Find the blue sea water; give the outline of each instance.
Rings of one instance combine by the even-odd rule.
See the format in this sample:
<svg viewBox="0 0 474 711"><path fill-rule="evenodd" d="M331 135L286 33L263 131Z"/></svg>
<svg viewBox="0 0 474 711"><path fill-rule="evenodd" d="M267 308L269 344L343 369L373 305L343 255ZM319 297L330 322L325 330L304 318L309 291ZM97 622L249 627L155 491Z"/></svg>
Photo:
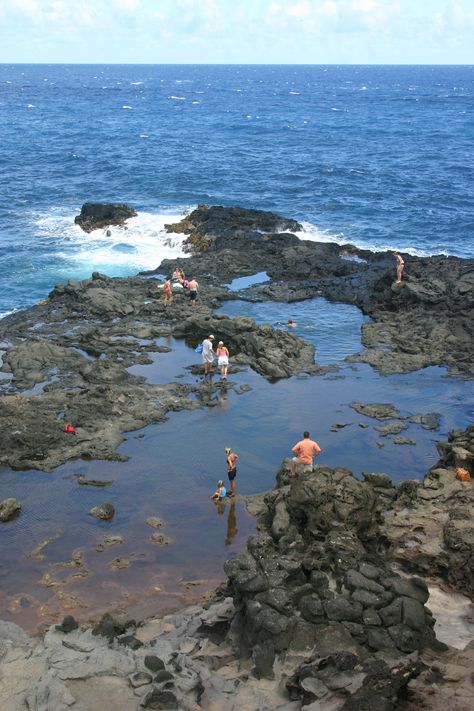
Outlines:
<svg viewBox="0 0 474 711"><path fill-rule="evenodd" d="M0 196L0 314L30 304L46 295L57 281L86 276L97 269L116 276L156 267L163 257L181 254L181 238L164 233L164 224L200 203L234 205L272 210L303 222L305 238L352 243L370 249L394 248L417 254L446 253L473 257L474 197L473 145L474 71L472 66L380 66L0 65L0 109L2 182ZM134 206L140 214L129 222L129 229L114 229L109 237L102 229L86 236L72 221L84 201L122 201Z"/></svg>

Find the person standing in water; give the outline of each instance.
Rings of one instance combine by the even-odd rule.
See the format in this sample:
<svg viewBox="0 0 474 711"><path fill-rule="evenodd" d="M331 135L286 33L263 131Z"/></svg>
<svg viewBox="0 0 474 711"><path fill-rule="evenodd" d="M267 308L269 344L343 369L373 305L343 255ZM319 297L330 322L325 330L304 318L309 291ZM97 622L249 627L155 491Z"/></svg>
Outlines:
<svg viewBox="0 0 474 711"><path fill-rule="evenodd" d="M221 379L226 379L229 361L229 352L223 341L219 341L218 346L216 350L216 354L218 359L218 366L220 367Z"/></svg>
<svg viewBox="0 0 474 711"><path fill-rule="evenodd" d="M308 465L312 465L313 461L313 456L317 456L321 452L321 448L319 447L318 443L310 439L310 433L306 430L303 434L303 440L301 440L292 448L292 452L297 456L293 457L291 467L291 476L295 478L298 464Z"/></svg>
<svg viewBox="0 0 474 711"><path fill-rule="evenodd" d="M227 469L228 478L230 483L230 496L235 498L235 480L237 472L236 467L237 462L239 458L237 454L230 449L232 448L226 447L225 449Z"/></svg>
<svg viewBox="0 0 474 711"><path fill-rule="evenodd" d="M214 360L214 354L213 347L214 335L210 334L207 338L203 340L202 345L202 360L204 368L204 375L206 376L210 371L213 366Z"/></svg>
<svg viewBox="0 0 474 711"><path fill-rule="evenodd" d="M399 253L395 253L395 257L397 261L396 266L396 283L399 284L402 282L402 276L404 268L405 263L402 257Z"/></svg>

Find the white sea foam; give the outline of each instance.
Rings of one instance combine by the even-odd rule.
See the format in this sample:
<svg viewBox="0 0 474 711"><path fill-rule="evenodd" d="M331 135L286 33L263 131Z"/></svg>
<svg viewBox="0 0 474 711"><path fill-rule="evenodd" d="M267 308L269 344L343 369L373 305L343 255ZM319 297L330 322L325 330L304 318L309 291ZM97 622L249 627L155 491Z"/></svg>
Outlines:
<svg viewBox="0 0 474 711"><path fill-rule="evenodd" d="M115 226L86 233L79 226L74 224L74 216L79 210L72 214L65 214L56 209L46 215L36 216L36 226L39 238L53 251L58 262L58 271L63 271L65 278L72 277L82 278L89 275L94 271L100 271L112 276L124 276L147 270L155 269L164 258L186 257L183 247L184 234L166 233L164 224L177 222L182 219L183 215L141 212L135 217L128 219L125 226Z"/></svg>
<svg viewBox="0 0 474 711"><path fill-rule="evenodd" d="M123 105L122 108L125 109L133 109L133 107L129 105Z"/></svg>
<svg viewBox="0 0 474 711"><path fill-rule="evenodd" d="M19 309L13 309L13 310L2 312L0 312L0 319L4 318L5 317L8 315L13 313Z"/></svg>
<svg viewBox="0 0 474 711"><path fill-rule="evenodd" d="M360 249L376 252L394 251L394 249L398 249L407 254L420 257L426 257L435 254L447 255L449 253L440 251L432 252L414 248L400 243L396 246L392 243L381 243L377 244L369 242L364 242L349 238L342 232L337 233L326 229L321 229L309 222L301 221L304 230L295 233L300 239L317 242L334 243L341 245L346 245L350 244Z"/></svg>
<svg viewBox="0 0 474 711"><path fill-rule="evenodd" d="M175 100L185 100L185 97L183 97L171 95L171 96L168 97L168 99Z"/></svg>

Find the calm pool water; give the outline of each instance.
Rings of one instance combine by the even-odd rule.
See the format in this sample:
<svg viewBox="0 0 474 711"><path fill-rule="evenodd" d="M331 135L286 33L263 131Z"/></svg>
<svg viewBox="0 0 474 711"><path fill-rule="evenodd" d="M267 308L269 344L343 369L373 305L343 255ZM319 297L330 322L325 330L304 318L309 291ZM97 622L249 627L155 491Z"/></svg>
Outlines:
<svg viewBox="0 0 474 711"><path fill-rule="evenodd" d="M316 363L323 365L339 362L349 355L359 352L361 348L361 328L364 323L370 320L355 306L327 301L323 298L316 298L289 304L280 302L253 302L237 300L226 302L217 312L233 317L240 315L249 316L259 323L268 323L277 328L288 330L297 336L314 344L316 348ZM287 327L287 323L290 319L296 323L296 327Z"/></svg>

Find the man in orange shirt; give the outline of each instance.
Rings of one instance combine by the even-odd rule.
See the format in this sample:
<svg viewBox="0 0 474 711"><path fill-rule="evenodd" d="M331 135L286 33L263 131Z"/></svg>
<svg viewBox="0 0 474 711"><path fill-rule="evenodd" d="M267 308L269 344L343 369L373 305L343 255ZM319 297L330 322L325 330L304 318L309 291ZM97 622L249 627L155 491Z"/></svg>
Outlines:
<svg viewBox="0 0 474 711"><path fill-rule="evenodd" d="M305 465L312 465L313 461L313 456L317 456L322 450L316 442L310 439L310 433L306 431L303 434L303 440L299 441L292 449L292 452L298 456L293 457L291 467L291 475L292 477L296 476L296 472L298 463Z"/></svg>

